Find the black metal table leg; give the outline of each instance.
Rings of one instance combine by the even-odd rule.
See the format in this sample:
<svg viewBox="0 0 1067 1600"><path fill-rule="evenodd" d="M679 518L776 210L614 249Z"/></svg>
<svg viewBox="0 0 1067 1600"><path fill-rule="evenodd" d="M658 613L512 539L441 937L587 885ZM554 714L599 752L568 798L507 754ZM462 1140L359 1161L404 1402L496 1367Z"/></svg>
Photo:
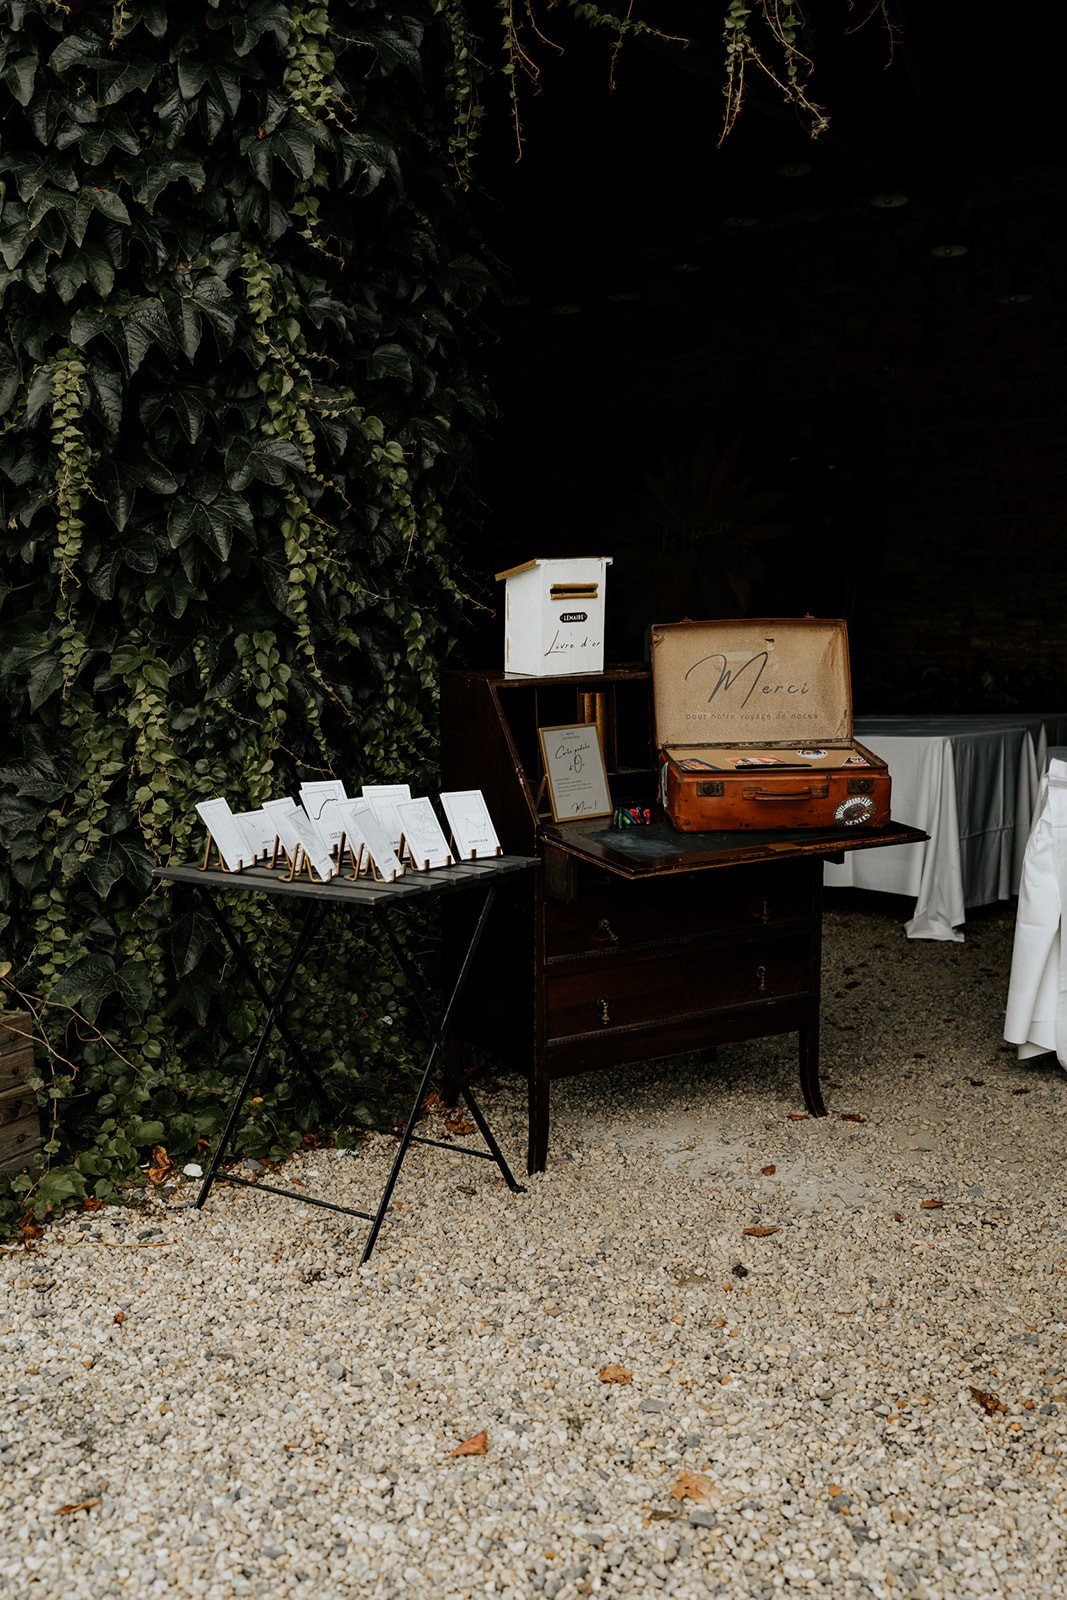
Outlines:
<svg viewBox="0 0 1067 1600"><path fill-rule="evenodd" d="M195 1205L198 1210L203 1207L230 1142L243 1105L269 1042L270 1035L275 1025L277 1011L287 996L297 971L321 918L321 906L312 903L306 910L303 923L287 967L273 997L267 996L267 1014L244 1076L222 1134L219 1139Z"/></svg>
<svg viewBox="0 0 1067 1600"><path fill-rule="evenodd" d="M213 920L241 969L263 1004L269 1008L272 1002L269 994L237 935L215 902L210 890L205 886L201 886L201 891ZM293 1063L306 1079L322 1102L336 1118L343 1119L344 1109L329 1092L317 1071L313 1068L295 1039L283 1017L275 1020L275 1027L288 1048ZM316 924L322 910L321 904L317 909Z"/></svg>
<svg viewBox="0 0 1067 1600"><path fill-rule="evenodd" d="M360 1263L365 1264L372 1253L406 1154L412 1142L439 1144L443 1141L416 1140L414 1129L438 1053L442 1045L453 1011L461 996L496 896L496 885L490 884L444 1012L434 1026L430 1050L396 1155L389 1173ZM458 1086L493 1159L512 1192L524 1192L522 1186L517 1183L488 1125L465 1084L461 1082ZM387 942L409 982L419 982L419 975L398 940L387 915L382 912L382 926ZM465 1151L459 1152L478 1156L481 1152Z"/></svg>

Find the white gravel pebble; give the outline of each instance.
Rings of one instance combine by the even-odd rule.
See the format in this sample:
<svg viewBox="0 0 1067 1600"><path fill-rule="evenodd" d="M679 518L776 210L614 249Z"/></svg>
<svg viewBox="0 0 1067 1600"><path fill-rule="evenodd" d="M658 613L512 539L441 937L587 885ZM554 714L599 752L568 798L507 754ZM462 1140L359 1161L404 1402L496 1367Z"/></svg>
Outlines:
<svg viewBox="0 0 1067 1600"><path fill-rule="evenodd" d="M0 1263L0 1592L25 1600L139 1597L414 1600L577 1600L578 1596L879 1597L1067 1597L1067 1368L1064 1199L1067 1081L1050 1057L1020 1065L1000 1039L1013 925L1009 907L972 915L965 944L908 943L889 910L864 904L825 917L823 1072L829 1118L801 1120L793 1038L729 1047L708 1063L690 1059L557 1083L549 1170L512 1196L491 1164L415 1146L371 1264L359 1269L365 1224L222 1184L198 1213L193 1178L137 1207L73 1215ZM394 1146L375 1137L353 1154L320 1150L294 1160L286 1174L327 1198L367 1208L379 1189ZM508 1077L486 1101L494 1128L519 1169L525 1138L525 1087ZM455 1446L485 1430L486 1454L455 1457ZM631 1382L600 1381L611 1364L630 1371Z"/></svg>

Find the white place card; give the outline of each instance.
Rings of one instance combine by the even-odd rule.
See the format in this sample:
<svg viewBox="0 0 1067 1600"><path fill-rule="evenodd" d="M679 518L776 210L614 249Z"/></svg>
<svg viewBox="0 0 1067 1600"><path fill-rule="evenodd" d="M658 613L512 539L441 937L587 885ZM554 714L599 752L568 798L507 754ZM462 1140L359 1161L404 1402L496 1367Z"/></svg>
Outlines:
<svg viewBox="0 0 1067 1600"><path fill-rule="evenodd" d="M301 854L306 856L316 875L325 882L335 875L336 869L318 829L301 806L289 796L278 800L266 802L263 809L273 821L277 836L293 864L299 867Z"/></svg>
<svg viewBox="0 0 1067 1600"><path fill-rule="evenodd" d="M481 789L441 793L440 800L450 828L458 859L468 860L500 855L500 844Z"/></svg>
<svg viewBox="0 0 1067 1600"><path fill-rule="evenodd" d="M395 808L400 822L405 853L409 855L416 870L452 865L453 857L429 798L421 797L397 802Z"/></svg>
<svg viewBox="0 0 1067 1600"><path fill-rule="evenodd" d="M219 851L220 858L228 871L237 871L253 864L254 854L237 818L232 812L225 798L219 797L206 801L197 803L195 808Z"/></svg>
<svg viewBox="0 0 1067 1600"><path fill-rule="evenodd" d="M316 825L328 851L335 851L339 845L343 829L336 813L336 804L348 798L343 784L340 780L322 780L301 785L300 798L305 812Z"/></svg>
<svg viewBox="0 0 1067 1600"><path fill-rule="evenodd" d="M276 830L273 822L263 809L235 814L250 849L255 858L270 857L276 840Z"/></svg>
<svg viewBox="0 0 1067 1600"><path fill-rule="evenodd" d="M410 784L384 785L373 785L363 784L362 789L362 796L370 802L380 823L384 829L394 851L399 849L401 828L395 809L397 802L411 799Z"/></svg>
<svg viewBox="0 0 1067 1600"><path fill-rule="evenodd" d="M364 799L350 799L337 803L335 807L347 845L358 863L360 859L360 847L369 856L380 878L389 883L403 875L404 867L395 852L370 802Z"/></svg>

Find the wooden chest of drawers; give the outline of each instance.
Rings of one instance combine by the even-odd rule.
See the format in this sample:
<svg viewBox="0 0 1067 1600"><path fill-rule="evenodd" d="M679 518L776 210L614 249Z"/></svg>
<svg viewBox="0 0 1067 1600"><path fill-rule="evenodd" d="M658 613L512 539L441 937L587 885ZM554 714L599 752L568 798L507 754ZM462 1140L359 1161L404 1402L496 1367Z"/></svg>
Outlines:
<svg viewBox="0 0 1067 1600"><path fill-rule="evenodd" d="M25 1083L33 1069L32 1020L28 1012L0 1013L0 1176L11 1177L29 1166L41 1147L40 1125L36 1093Z"/></svg>
<svg viewBox="0 0 1067 1600"><path fill-rule="evenodd" d="M743 1039L796 1031L802 1099L813 1115L824 1114L818 1074L822 861L844 850L921 839L919 831L896 824L857 836L843 829L793 835L678 834L663 821L627 831L612 830L609 819L557 824L537 812L540 776L537 728L583 721L597 724L614 800L654 804L655 766L648 671L639 667L612 669L587 679L515 680L493 672L449 674L442 685L442 775L445 788L482 788L505 850L541 855L542 869L528 897L500 906L454 1022L457 1040L470 1039L526 1073L529 1083L529 1171L546 1167L552 1081L559 1077L700 1050Z"/></svg>

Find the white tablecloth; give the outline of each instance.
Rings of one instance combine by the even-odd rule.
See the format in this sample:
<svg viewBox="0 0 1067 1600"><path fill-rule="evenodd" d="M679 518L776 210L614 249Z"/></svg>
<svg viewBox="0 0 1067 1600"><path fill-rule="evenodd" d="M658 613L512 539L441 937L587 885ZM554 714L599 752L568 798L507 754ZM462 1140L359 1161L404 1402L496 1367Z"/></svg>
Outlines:
<svg viewBox="0 0 1067 1600"><path fill-rule="evenodd" d="M928 843L848 853L842 866L827 865L824 880L828 887L861 887L915 898L914 913L905 926L910 938L962 940L966 907L987 904L1016 894L1048 745L1067 742L1067 715L1020 714L856 718L854 736L888 763L892 779L893 820L911 824L930 834Z"/></svg>
<svg viewBox="0 0 1067 1600"><path fill-rule="evenodd" d="M1054 1050L1061 1064L1067 1066L1067 953L1062 936L1063 907L1067 901L1067 761L1053 760L1042 783L1037 813L1024 856L1004 1030L1006 1040L1017 1045L1020 1059Z"/></svg>

